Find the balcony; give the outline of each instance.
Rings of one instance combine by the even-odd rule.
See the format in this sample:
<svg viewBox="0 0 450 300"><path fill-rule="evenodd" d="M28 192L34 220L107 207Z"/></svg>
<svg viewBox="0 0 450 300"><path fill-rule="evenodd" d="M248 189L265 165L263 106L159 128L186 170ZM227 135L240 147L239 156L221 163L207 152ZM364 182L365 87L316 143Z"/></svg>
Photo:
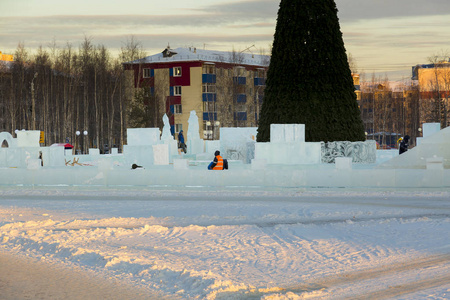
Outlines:
<svg viewBox="0 0 450 300"><path fill-rule="evenodd" d="M215 112L203 112L203 121L216 121L217 119L217 113Z"/></svg>
<svg viewBox="0 0 450 300"><path fill-rule="evenodd" d="M246 95L247 94L238 94L236 100L237 103L245 103L247 102Z"/></svg>
<svg viewBox="0 0 450 300"><path fill-rule="evenodd" d="M202 83L216 83L216 75L214 74L202 74Z"/></svg>
<svg viewBox="0 0 450 300"><path fill-rule="evenodd" d="M236 112L234 115L234 119L238 121L246 121L247 119L247 112Z"/></svg>
<svg viewBox="0 0 450 300"><path fill-rule="evenodd" d="M202 96L202 101L205 102L215 102L216 100L216 94L214 93L203 93Z"/></svg>
<svg viewBox="0 0 450 300"><path fill-rule="evenodd" d="M254 85L257 86L265 86L265 78L254 78Z"/></svg>
<svg viewBox="0 0 450 300"><path fill-rule="evenodd" d="M242 85L246 85L246 77L233 77L233 81L235 84Z"/></svg>

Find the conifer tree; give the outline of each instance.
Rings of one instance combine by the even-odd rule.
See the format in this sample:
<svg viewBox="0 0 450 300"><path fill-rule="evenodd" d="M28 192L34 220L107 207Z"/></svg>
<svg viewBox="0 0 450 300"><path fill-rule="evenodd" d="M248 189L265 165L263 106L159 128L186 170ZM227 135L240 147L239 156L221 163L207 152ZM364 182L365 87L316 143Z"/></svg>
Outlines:
<svg viewBox="0 0 450 300"><path fill-rule="evenodd" d="M305 124L305 141L356 141L365 139L364 130L360 115L346 53L337 15L337 8L334 0L281 0L274 39L271 59L267 77L265 93L261 111L257 137L258 142L265 142L270 141L270 124Z"/></svg>

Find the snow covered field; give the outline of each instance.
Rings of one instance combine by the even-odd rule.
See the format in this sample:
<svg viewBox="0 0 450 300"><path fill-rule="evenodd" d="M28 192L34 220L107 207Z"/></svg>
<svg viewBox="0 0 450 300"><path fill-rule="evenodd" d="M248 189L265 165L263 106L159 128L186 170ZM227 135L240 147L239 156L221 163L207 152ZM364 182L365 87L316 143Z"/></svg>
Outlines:
<svg viewBox="0 0 450 300"><path fill-rule="evenodd" d="M0 189L0 251L18 256L25 255L51 265L64 265L72 269L80 268L110 280L117 280L131 284L137 289L148 291L149 298L158 293L173 299L358 299L446 299L450 298L450 190L384 191L379 190L323 189L244 190L188 188L175 190L153 189L82 190L55 188L24 189L17 187Z"/></svg>

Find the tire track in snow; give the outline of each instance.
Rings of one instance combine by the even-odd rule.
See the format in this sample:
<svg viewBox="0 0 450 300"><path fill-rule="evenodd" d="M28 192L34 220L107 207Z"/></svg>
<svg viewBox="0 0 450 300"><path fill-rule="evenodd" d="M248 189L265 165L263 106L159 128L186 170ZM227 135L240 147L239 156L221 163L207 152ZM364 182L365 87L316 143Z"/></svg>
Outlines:
<svg viewBox="0 0 450 300"><path fill-rule="evenodd" d="M412 272L433 267L439 267L450 263L450 254L429 256L412 261L395 263L388 266L382 266L371 269L341 274L317 280L317 281L290 287L285 289L285 291L310 291L330 289L336 288L342 285L350 284L354 285L365 280L378 280L402 272ZM436 287L450 283L450 274L446 271L445 274L436 277L412 281L371 292L360 289L365 294L357 295L346 295L344 299L386 299Z"/></svg>
<svg viewBox="0 0 450 300"><path fill-rule="evenodd" d="M447 284L450 282L450 274L447 275L416 281L387 288L387 289L377 291L370 293L366 293L361 296L350 297L346 299L353 300L378 299L388 299L425 290L433 288Z"/></svg>

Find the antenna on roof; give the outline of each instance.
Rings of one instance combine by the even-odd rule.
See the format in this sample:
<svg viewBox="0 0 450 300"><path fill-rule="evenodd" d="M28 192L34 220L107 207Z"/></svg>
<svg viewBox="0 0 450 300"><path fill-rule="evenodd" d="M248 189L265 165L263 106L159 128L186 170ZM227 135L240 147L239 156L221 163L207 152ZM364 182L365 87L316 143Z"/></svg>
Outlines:
<svg viewBox="0 0 450 300"><path fill-rule="evenodd" d="M254 58L254 55L252 51L249 50L254 47L256 48L254 44L250 46L239 52L242 53L246 51L248 51L252 54L252 58Z"/></svg>

